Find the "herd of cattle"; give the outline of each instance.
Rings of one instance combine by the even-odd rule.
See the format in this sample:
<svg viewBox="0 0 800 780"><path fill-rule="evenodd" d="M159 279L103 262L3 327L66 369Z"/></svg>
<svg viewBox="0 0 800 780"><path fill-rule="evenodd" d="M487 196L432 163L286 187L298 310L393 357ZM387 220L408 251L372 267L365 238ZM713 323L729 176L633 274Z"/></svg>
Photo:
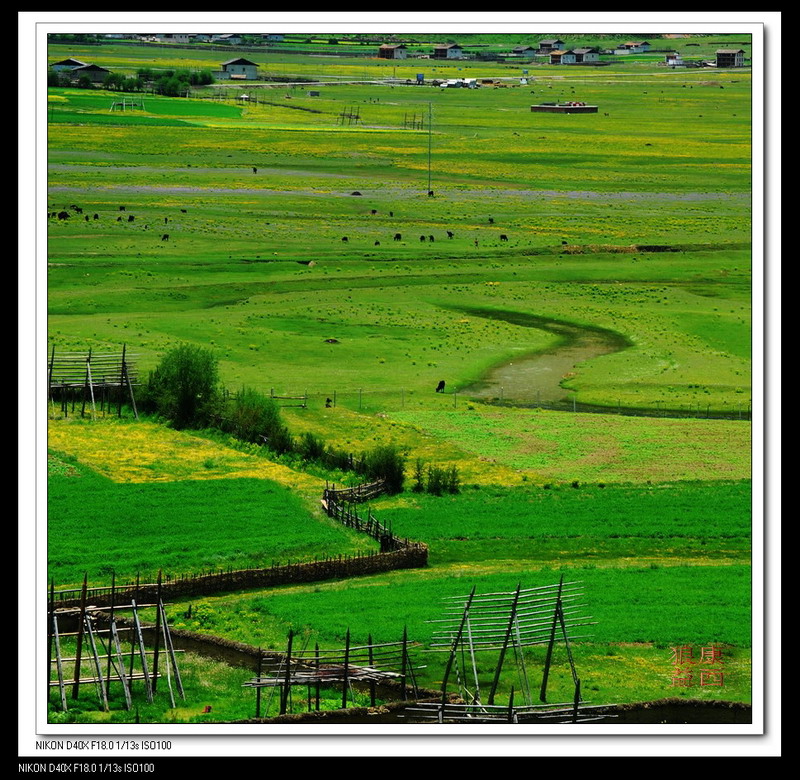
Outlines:
<svg viewBox="0 0 800 780"><path fill-rule="evenodd" d="M73 204L58 211L52 211L48 213L48 218L63 221L71 218L71 211L78 215L83 215L83 208ZM127 214L125 220L121 214L115 218L117 222L126 221L130 224L135 221L135 215ZM431 234L425 235L419 235L419 242L435 242L435 236ZM393 241L403 241L402 234L398 232L393 235ZM498 240L507 242L509 237L505 234L500 234ZM454 233L447 229L446 234L448 239L454 239ZM99 213L92 213L91 221L100 219ZM162 234L161 241L169 241L169 234ZM349 236L342 236L341 241L345 243L349 242ZM118 206L120 212L126 212L126 206ZM90 217L87 213L84 217L85 222L90 222ZM370 213L375 216L378 212L373 208ZM164 224L169 223L169 217L164 217ZM380 246L380 241L376 240L373 245ZM187 213L187 209L179 209L183 214ZM474 239L474 245L478 247L478 240ZM489 217L489 223L493 224L494 220ZM389 216L393 216L393 212L389 211ZM149 225L145 224L145 228L149 229Z"/></svg>
<svg viewBox="0 0 800 780"><path fill-rule="evenodd" d="M78 215L83 214L83 209L75 204L71 204L70 206L66 207L59 211L52 211L48 213L48 218L63 221L71 218L70 210ZM116 217L116 222L121 222L125 221L131 223L135 221L135 216L131 214L127 214L124 220L122 214ZM162 234L161 240L166 242L170 238L169 234ZM100 220L99 213L93 213L91 220ZM87 214L83 216L86 222L90 222L90 216ZM124 212L127 208L124 206L119 206L119 211ZM164 224L169 223L169 217L164 217ZM180 209L183 214L187 213L187 209ZM145 228L149 229L149 225L145 223Z"/></svg>

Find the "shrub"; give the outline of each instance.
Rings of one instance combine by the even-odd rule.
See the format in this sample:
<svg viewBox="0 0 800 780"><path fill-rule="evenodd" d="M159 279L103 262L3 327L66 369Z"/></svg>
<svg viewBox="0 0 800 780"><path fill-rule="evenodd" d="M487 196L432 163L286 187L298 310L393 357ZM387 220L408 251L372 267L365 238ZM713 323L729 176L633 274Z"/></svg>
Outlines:
<svg viewBox="0 0 800 780"><path fill-rule="evenodd" d="M229 402L222 428L238 439L253 443L264 444L279 454L292 449L292 441L288 430L281 420L279 409L274 400L255 390L248 388L244 388Z"/></svg>
<svg viewBox="0 0 800 780"><path fill-rule="evenodd" d="M460 492L460 476L456 465L454 463L447 472L446 485L446 489L448 493L457 494Z"/></svg>
<svg viewBox="0 0 800 780"><path fill-rule="evenodd" d="M325 451L325 441L320 437L309 432L305 432L301 437L298 447L299 453L304 460L318 460L324 457Z"/></svg>
<svg viewBox="0 0 800 780"><path fill-rule="evenodd" d="M419 458L416 459L414 471L414 484L412 488L412 492L421 493L425 491L424 474L424 462Z"/></svg>
<svg viewBox="0 0 800 780"><path fill-rule="evenodd" d="M191 345L182 345L173 349L164 356L155 370L150 373L143 401L144 407L166 418L178 429L190 427L197 428L207 427L219 414L221 402L217 362L212 352L203 348Z"/></svg>
<svg viewBox="0 0 800 780"><path fill-rule="evenodd" d="M376 448L364 454L360 466L361 472L370 480L385 479L387 492L393 494L402 492L405 475L405 457L397 448L391 445L384 445Z"/></svg>

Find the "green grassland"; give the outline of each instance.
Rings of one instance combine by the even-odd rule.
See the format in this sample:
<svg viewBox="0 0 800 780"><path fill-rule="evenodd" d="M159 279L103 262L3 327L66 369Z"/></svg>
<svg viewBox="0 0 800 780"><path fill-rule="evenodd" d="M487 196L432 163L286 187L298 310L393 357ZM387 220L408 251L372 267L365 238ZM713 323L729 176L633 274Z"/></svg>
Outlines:
<svg viewBox="0 0 800 780"><path fill-rule="evenodd" d="M169 577L213 571L252 568L342 554L359 554L376 548L369 538L311 515L301 498L282 486L264 479L222 479L120 484L75 463L67 474L63 474L65 459L52 457L55 472L48 478L48 576L60 587L78 586L85 573L90 585L109 585L113 571L118 583L129 583L140 577L141 581L154 582L160 570ZM230 522L233 511L237 521Z"/></svg>
<svg viewBox="0 0 800 780"><path fill-rule="evenodd" d="M540 350L546 343L546 334L458 319L451 306L498 306L615 330L634 345L624 353L589 362L570 384L580 402L640 406L700 403L731 409L749 397L749 74L724 74L724 90L691 73L653 72L656 86L632 80L562 75L527 88L461 90L353 85L323 88L318 99L288 88L269 89L270 104L242 106L211 101L145 97L146 112L109 113L110 95L53 89L49 131L49 202L54 211L75 202L96 219L51 220L48 250L51 339L66 346L137 341L146 367L171 343L191 338L219 347L227 381L329 393L335 386L319 387L320 365L336 363L338 389L377 389L389 375L396 387L420 391L443 374L454 385L467 383L516 352ZM609 110L590 116L531 115L528 105L539 98L580 97ZM433 133L403 129L403 119L413 111L425 117L430 103ZM358 102L363 123L351 127L337 124L339 113ZM634 248L656 244L677 250L654 255ZM434 198L426 197L429 140ZM289 368L279 362L288 349L297 357ZM334 350L324 341L331 336L342 341ZM170 125L144 127L141 118Z"/></svg>
<svg viewBox="0 0 800 780"><path fill-rule="evenodd" d="M439 497L410 494L375 507L400 535L426 540L432 546L432 564L504 559L553 560L573 558L601 563L610 559L650 560L704 558L750 560L750 482L727 483L682 483L651 485L570 486L466 489L462 495Z"/></svg>
<svg viewBox="0 0 800 780"><path fill-rule="evenodd" d="M256 103L237 103L238 85L194 90L190 99L145 96L142 110L109 111L118 93L51 88L48 105L48 212L70 211L69 219L47 218L48 347L69 351L129 348L143 376L178 342L213 349L226 387L309 395L309 408L282 410L293 433L312 432L353 453L393 442L409 457L460 468L462 493L437 499L407 492L372 507L396 532L430 544L429 568L353 580L220 596L168 606L172 625L280 650L291 627L327 647L341 647L347 627L360 640L395 641L406 626L421 652L444 596L549 584L564 574L584 582L596 627L575 645L576 662L594 704L671 696L669 647L684 643L724 645L732 674L726 689L680 690L680 695L749 701L751 461L752 326L751 184L750 70L668 70L655 54L594 69L479 61L449 63L303 56L284 49L251 55L272 77L329 77L314 97L305 86L264 85ZM114 425L52 419L49 485L50 575L60 584L164 568L187 572L369 547L309 508L322 475L250 470L210 439L157 438L152 421ZM564 341L538 321L608 335L616 350L584 359L556 380L571 400L613 410L664 411L663 417L573 413L478 403L465 390L500 364L559 351ZM139 67L216 68L226 52L149 46L57 44L47 54L51 61L70 56L132 74ZM508 78L508 86L465 89L346 82L422 73L428 78ZM252 702L223 704L223 688L241 689L223 670L197 671L220 720L250 716ZM531 104L562 99L598 104L597 115L533 114ZM146 713L145 718L202 721L195 699L184 713ZM471 41L490 50L530 40L487 37ZM730 38L692 38L704 58ZM437 655L423 675L435 688L444 670ZM569 699L571 680L562 663L553 685ZM360 123L344 124L341 115L358 108ZM135 447L128 428L147 427ZM447 394L432 392L440 379L447 379ZM263 453L241 452L264 466ZM121 453L111 443L126 430ZM733 419L702 419L719 411Z"/></svg>
<svg viewBox="0 0 800 780"><path fill-rule="evenodd" d="M366 642L368 635L386 641L398 641L407 626L415 662L426 667L417 674L419 684L435 688L441 684L446 657L429 649L435 621L444 615L444 597L467 596L474 585L479 593L512 593L517 587L556 582L562 573L567 581L582 582L586 590L585 611L598 624L586 627L571 645L587 698L596 704L664 698L678 693L671 683L670 647L721 645L729 677L725 688L682 690L679 695L745 701L750 699L750 571L747 565L603 568L599 567L472 566L461 563L456 566L293 588L277 588L264 595L243 593L173 604L167 609L174 627L212 634L279 651L285 648L289 627L309 646L343 647L348 627L354 642ZM570 700L572 688L565 652L561 646L554 661L558 671L553 679L552 700ZM526 650L526 661L537 686L544 659L544 647ZM488 652L478 659L485 685L489 683L496 659ZM506 701L511 686L520 684L509 663L500 691ZM187 603L192 603L192 618L186 618Z"/></svg>

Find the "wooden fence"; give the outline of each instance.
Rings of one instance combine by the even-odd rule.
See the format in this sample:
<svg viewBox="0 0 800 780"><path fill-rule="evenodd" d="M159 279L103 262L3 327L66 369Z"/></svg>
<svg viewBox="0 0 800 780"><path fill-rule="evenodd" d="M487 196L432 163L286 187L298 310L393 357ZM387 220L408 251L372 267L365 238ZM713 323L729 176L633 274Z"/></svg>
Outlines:
<svg viewBox="0 0 800 780"><path fill-rule="evenodd" d="M101 606L112 604L115 598L154 599L158 597L173 599L189 596L201 596L226 591L322 581L375 574L401 569L426 567L428 560L428 545L397 537L368 510L366 518L359 516L353 509L354 505L379 495L384 489L383 482L379 481L344 489L326 488L323 494L322 505L327 514L347 526L368 534L380 543L380 551L357 555L342 555L306 562L290 563L262 568L216 572L173 578L159 575L159 583L142 583L138 581L132 584L87 588L84 592L94 605ZM52 590L52 598L61 607L79 605L83 589Z"/></svg>

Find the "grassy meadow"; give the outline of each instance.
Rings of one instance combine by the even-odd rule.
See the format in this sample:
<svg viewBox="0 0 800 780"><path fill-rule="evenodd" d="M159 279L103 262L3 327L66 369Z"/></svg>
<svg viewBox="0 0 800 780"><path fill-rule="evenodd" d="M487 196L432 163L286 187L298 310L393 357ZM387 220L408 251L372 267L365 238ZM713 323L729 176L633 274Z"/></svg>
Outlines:
<svg viewBox="0 0 800 780"><path fill-rule="evenodd" d="M181 99L144 94L142 110L110 111L117 92L60 88L48 92L47 293L49 350L109 352L127 346L143 379L169 349L184 342L213 350L225 387L308 395L308 407L281 410L293 434L311 433L355 454L380 444L396 444L407 458L406 492L372 503L376 515L397 533L430 545L428 569L260 592L233 593L166 605L173 626L281 650L290 627L326 647L341 647L347 627L356 638L395 641L406 626L427 667L420 681L434 688L442 680L443 658L424 651L443 596L548 585L563 575L583 581L596 626L573 649L591 703L638 701L675 696L750 700L751 511L752 276L751 233L751 69L667 69L655 55L587 68L504 62L387 62L368 57L312 57L291 51L289 43L252 56L272 78L325 78L313 97L308 85L247 84L259 102L238 100L243 85L212 85ZM181 574L364 551L376 545L325 518L318 505L326 478L341 483L356 479L236 443L209 431L175 431L151 419L100 415L94 420L51 407L48 423L48 576L60 587L164 571ZM193 699L179 712L153 705L143 719L194 722L250 717L253 705L235 672L186 655ZM197 47L51 44L49 61L73 57L132 75L138 67L215 68L231 55ZM722 645L730 672L725 688L677 690L671 683L670 647ZM536 373L517 382L519 407L472 396L468 390L498 368L536 359ZM441 498L410 492L415 459L460 470L461 493ZM463 89L381 83L382 77L413 78L419 71L430 78L504 78L503 85ZM603 336L612 349L581 352L573 364L547 363L571 346L560 329ZM608 409L609 415L531 408L545 382L568 401ZM598 104L597 115L533 114L531 104L565 100ZM571 680L562 657L553 685L569 699ZM473 42L492 50L528 41L487 36ZM698 37L697 55L707 57L728 38ZM95 720L87 689L78 719ZM358 109L358 124L341 118Z"/></svg>

